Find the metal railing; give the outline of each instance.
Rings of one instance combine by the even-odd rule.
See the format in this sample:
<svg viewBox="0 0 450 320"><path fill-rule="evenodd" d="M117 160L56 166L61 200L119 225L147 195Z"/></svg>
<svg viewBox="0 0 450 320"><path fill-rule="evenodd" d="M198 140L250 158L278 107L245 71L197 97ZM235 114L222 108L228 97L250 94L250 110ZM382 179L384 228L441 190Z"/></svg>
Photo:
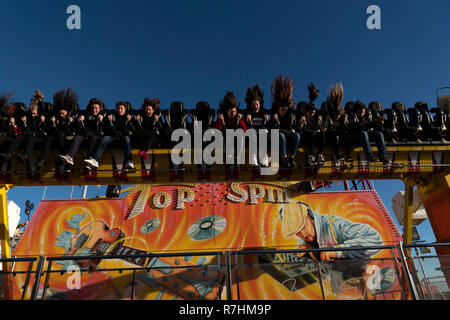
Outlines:
<svg viewBox="0 0 450 320"><path fill-rule="evenodd" d="M32 274L38 272L35 270L33 270L33 266L38 258L34 257L23 258L17 257L12 258L0 258L0 266L2 267L2 271L0 271L0 300L9 291L13 289L11 285L12 281L8 281L7 277L10 276L14 277L20 274L26 274L24 283L21 287L22 293L21 300L25 300L25 293L28 287L30 282L30 278ZM21 263L28 263L28 266L26 267L26 271L10 271L6 272L3 270L13 270L16 264L20 264Z"/></svg>
<svg viewBox="0 0 450 320"><path fill-rule="evenodd" d="M450 292L449 288L450 280L450 243L443 243L421 244L404 245L403 247L408 253L407 261L409 266L411 267L411 275L414 279L415 283L420 299L427 300L450 300ZM436 253L436 249L439 251L443 249L448 249L449 254L440 254Z"/></svg>
<svg viewBox="0 0 450 320"><path fill-rule="evenodd" d="M391 261L393 266L393 271L400 284L404 281L398 263L399 258L395 251L397 247L393 245L383 245L381 246L357 246L345 248L338 248L281 250L237 251L230 253L235 256L233 267L235 266L235 276L237 287L236 293L238 301L241 297L240 292L239 270L244 268L249 269L256 267L265 271L293 293L306 285L319 285L322 300L326 300L328 295L339 295L340 287L352 280L360 290L361 298L368 299L369 295L369 291L366 284L371 275L364 275L363 267L368 265L370 262L379 261L383 262ZM368 250L390 250L390 256L381 258L343 259L337 259L332 262L320 262L317 258L297 259L298 254L319 254L325 252L336 252L365 251ZM375 290L371 298L376 300L376 296L399 293L402 299L407 299L407 294L402 285L399 290L393 291L385 291ZM246 263L239 262L239 257L257 255L257 263ZM348 279L340 278L332 275L332 273L345 275L347 270L354 275ZM331 282L332 292L327 292L324 285L325 278ZM358 299L354 295L352 299Z"/></svg>
<svg viewBox="0 0 450 320"><path fill-rule="evenodd" d="M135 290L140 288L137 282L145 273L158 272L157 282L159 286L169 288L169 284L175 286L178 279L191 289L181 288L181 298L243 300L241 285L251 278L252 274L266 273L292 293L310 285L315 285L323 300L338 295L339 285L354 288L357 299L450 299L447 284L450 278L445 278L445 268L450 269L450 255L418 255L418 251L413 255L410 251L431 247L450 247L450 244L425 244L405 245L363 246L343 248L275 250L258 250L168 253L136 254L130 255L78 256L35 257L0 259L0 263L8 264L8 273L0 272L3 291L15 289L15 299L19 299L17 292L21 290L20 299L41 300L59 298L48 294L52 281L62 281L62 275L67 278L70 272L66 267L54 268L55 264L64 264L70 261L74 265L79 267L78 271L90 273L100 272L112 278L124 276L127 280L130 288L120 299L140 299ZM337 259L332 262L320 261L320 253L329 252L352 252L374 250L389 252L379 258ZM381 269L387 282L381 290L370 286L370 274L366 267L372 264L390 267ZM365 272L351 276L339 282L335 276L337 271L345 275L347 267L357 269L360 265ZM193 273L199 279L207 274L209 286L206 291L201 285L186 282ZM113 262L109 268L107 262L98 267L100 260L108 261L116 259L134 262L125 267ZM442 270L430 270L431 266L440 266L436 259L441 259ZM25 279L20 282L8 281L20 274ZM434 263L429 266L423 261L427 259L434 259ZM6 283L21 284L20 288L10 286ZM319 259L304 259L315 254ZM169 261L169 263L155 263L158 261ZM9 297L4 294L0 299ZM137 262L146 260L145 264ZM442 259L448 259L448 264ZM18 268L21 263L26 264ZM393 282L399 285L393 286Z"/></svg>

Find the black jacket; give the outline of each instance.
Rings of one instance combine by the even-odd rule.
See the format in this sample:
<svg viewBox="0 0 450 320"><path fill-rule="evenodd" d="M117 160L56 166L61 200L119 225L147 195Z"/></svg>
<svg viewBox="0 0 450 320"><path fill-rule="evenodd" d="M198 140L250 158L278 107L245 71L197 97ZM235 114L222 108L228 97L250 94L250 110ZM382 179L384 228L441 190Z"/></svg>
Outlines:
<svg viewBox="0 0 450 320"><path fill-rule="evenodd" d="M66 117L68 118L63 118L58 115L55 116L55 122L48 118L48 131L49 135L56 136L71 136L75 135L76 131L76 122L72 119L71 121L69 118L70 116Z"/></svg>
<svg viewBox="0 0 450 320"><path fill-rule="evenodd" d="M300 131L299 130L299 123L296 118L292 119L291 116L292 112L288 111L284 116L280 116L278 113L278 119L275 119L273 114L269 122L269 128L272 129L279 129L281 133L288 134Z"/></svg>
<svg viewBox="0 0 450 320"><path fill-rule="evenodd" d="M269 125L269 121L264 121L264 116L269 114L267 110L260 108L259 112L254 112L251 110L247 109L244 113L243 119L248 129L252 128L256 130L261 129L267 129ZM247 122L247 115L251 115L251 122Z"/></svg>
<svg viewBox="0 0 450 320"><path fill-rule="evenodd" d="M141 113L140 120L136 122L136 131L141 134L145 135L149 133L154 133L158 138L162 131L163 125L160 119L159 118L157 122L154 117L155 113L150 117L148 117Z"/></svg>
<svg viewBox="0 0 450 320"><path fill-rule="evenodd" d="M114 136L114 137L129 136L133 135L135 128L135 121L132 117L130 121L127 118L127 113L121 116L115 112L109 113L114 117L111 121L107 116L104 120L103 118L105 133L105 135Z"/></svg>
<svg viewBox="0 0 450 320"><path fill-rule="evenodd" d="M367 112L364 117L361 119L358 117L356 113L351 113L349 116L349 122L348 127L350 132L367 131L373 131L374 127L374 121L373 123L372 118L369 113L368 115Z"/></svg>
<svg viewBox="0 0 450 320"><path fill-rule="evenodd" d="M346 119L343 114L339 119L335 120L335 117L328 114L325 116L324 123L324 127L328 132L341 133L347 132L349 123L348 118Z"/></svg>
<svg viewBox="0 0 450 320"><path fill-rule="evenodd" d="M40 119L41 115L39 114L33 118L30 113L26 113L26 120L24 121L23 122L21 118L18 124L23 134L23 135L28 136L43 137L47 136L47 132L48 128L47 126L47 122Z"/></svg>
<svg viewBox="0 0 450 320"><path fill-rule="evenodd" d="M82 121L78 118L75 123L74 127L78 135L93 136L103 136L104 132L105 119L106 116L103 117L102 121L100 121L99 116L100 114L105 115L101 112L96 115L92 115L90 112L86 112L82 114L86 118Z"/></svg>

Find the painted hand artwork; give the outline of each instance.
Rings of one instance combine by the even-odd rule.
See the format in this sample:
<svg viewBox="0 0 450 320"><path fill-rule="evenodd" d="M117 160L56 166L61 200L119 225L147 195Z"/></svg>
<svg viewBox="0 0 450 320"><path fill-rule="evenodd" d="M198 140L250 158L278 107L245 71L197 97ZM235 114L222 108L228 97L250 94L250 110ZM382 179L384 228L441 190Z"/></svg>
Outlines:
<svg viewBox="0 0 450 320"><path fill-rule="evenodd" d="M51 270L68 271L75 267L82 271L80 288L68 289L67 283L71 276L70 272L56 272L51 274L45 299L226 299L227 295L225 258L218 261L217 255L201 254L206 252L250 250L260 250L344 247L390 244L394 244L401 240L401 236L375 192L328 193L297 194L287 185L222 183L172 186L137 186L123 198L82 200L47 200L41 202L24 235L13 254L17 256L84 256L80 259L55 261ZM356 250L300 254L288 253L237 255L231 260L232 297L242 299L321 299L323 294L329 299L358 299L362 298L399 299L401 290L390 250ZM17 274L13 279L15 296L21 296L20 287L25 283L25 274ZM83 259L91 255L100 256L113 255L126 256L121 259ZM130 257L126 255L155 254L161 253L178 255L153 257ZM14 271L26 271L27 265L17 263Z"/></svg>

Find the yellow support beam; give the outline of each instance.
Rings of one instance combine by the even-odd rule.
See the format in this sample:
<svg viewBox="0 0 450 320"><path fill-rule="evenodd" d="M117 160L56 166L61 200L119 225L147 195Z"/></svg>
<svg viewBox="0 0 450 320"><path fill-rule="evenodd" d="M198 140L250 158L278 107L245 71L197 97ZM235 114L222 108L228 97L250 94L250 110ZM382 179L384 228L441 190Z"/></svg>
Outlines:
<svg viewBox="0 0 450 320"><path fill-rule="evenodd" d="M403 235L403 240L404 244L412 244L412 234L413 212L413 191L415 184L414 180L407 179L404 180L405 186L405 195L404 212Z"/></svg>
<svg viewBox="0 0 450 320"><path fill-rule="evenodd" d="M12 187L9 185L0 185L0 231L1 253L1 258L10 258L11 256L9 241L9 225L8 221L7 200L7 191Z"/></svg>
<svg viewBox="0 0 450 320"><path fill-rule="evenodd" d="M11 253L9 239L8 213L7 208L7 191L12 187L8 185L0 185L0 231L1 253L1 258L11 258ZM3 264L4 269L7 264Z"/></svg>
<svg viewBox="0 0 450 320"><path fill-rule="evenodd" d="M7 198L7 191L12 187L8 185L0 185L0 231L1 253L1 258L11 258L11 253L9 237L9 225L8 221ZM9 263L2 263L2 269L4 276L4 283L1 285L4 285L4 299L10 299L10 295L11 293L10 289L11 287L9 279Z"/></svg>

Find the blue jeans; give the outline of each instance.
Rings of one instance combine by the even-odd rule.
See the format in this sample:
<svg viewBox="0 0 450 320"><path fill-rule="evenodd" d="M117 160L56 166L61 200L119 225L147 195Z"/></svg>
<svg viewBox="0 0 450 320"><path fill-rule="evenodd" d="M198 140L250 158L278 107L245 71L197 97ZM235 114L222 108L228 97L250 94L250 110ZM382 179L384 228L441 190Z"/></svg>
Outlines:
<svg viewBox="0 0 450 320"><path fill-rule="evenodd" d="M300 142L300 133L296 132L291 133L286 136L283 132L279 132L280 146L281 157L285 157L287 155L291 156L295 156Z"/></svg>
<svg viewBox="0 0 450 320"><path fill-rule="evenodd" d="M358 131L352 133L352 136L358 138L365 154L368 156L373 155L372 150L370 146L371 141L375 142L378 149L379 156L382 160L386 158L386 149L383 132L382 133L378 131Z"/></svg>
<svg viewBox="0 0 450 320"><path fill-rule="evenodd" d="M113 141L114 137L110 136L104 136L101 141L99 146L95 152L93 158L97 160L98 161L100 160L102 155L106 149L109 144ZM128 161L132 159L131 154L131 146L130 137L128 136L120 136L122 137L117 137L124 148L125 161Z"/></svg>

